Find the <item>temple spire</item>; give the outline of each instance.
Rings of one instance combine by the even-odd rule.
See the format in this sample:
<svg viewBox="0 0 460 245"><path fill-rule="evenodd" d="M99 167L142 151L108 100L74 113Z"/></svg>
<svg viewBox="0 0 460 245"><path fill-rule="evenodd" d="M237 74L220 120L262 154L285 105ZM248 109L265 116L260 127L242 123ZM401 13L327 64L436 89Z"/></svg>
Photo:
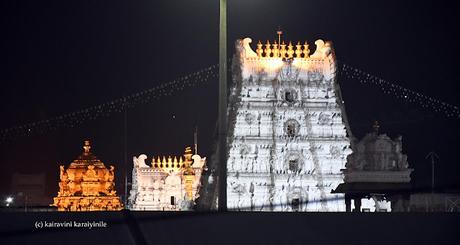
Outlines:
<svg viewBox="0 0 460 245"><path fill-rule="evenodd" d="M91 147L90 142L89 140L85 140L84 143L84 147L83 145L84 151L85 154L89 154L90 152Z"/></svg>

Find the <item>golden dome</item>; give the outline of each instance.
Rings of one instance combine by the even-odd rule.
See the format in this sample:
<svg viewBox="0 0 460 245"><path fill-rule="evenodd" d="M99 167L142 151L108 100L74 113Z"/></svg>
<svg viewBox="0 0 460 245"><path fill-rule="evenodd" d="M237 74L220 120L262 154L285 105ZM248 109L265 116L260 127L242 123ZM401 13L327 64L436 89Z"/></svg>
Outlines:
<svg viewBox="0 0 460 245"><path fill-rule="evenodd" d="M86 140L83 147L84 151L78 158L71 163L66 170L62 164L60 167L60 179L58 196L54 198L54 203L51 205L58 207L58 211L85 211L108 210L120 210L122 207L119 197L116 195L114 179L115 178L114 167L106 168L103 162L99 160L96 156L92 154L90 142Z"/></svg>

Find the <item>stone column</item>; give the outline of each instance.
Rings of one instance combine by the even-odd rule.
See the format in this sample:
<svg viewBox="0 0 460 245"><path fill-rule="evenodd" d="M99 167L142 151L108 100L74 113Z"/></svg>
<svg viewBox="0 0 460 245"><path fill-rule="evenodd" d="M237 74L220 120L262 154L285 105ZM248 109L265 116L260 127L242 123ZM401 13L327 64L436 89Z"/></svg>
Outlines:
<svg viewBox="0 0 460 245"><path fill-rule="evenodd" d="M355 207L354 212L361 212L361 197L355 197L354 200L354 205Z"/></svg>
<svg viewBox="0 0 460 245"><path fill-rule="evenodd" d="M347 194L345 194L345 198L346 212L351 212L351 197Z"/></svg>

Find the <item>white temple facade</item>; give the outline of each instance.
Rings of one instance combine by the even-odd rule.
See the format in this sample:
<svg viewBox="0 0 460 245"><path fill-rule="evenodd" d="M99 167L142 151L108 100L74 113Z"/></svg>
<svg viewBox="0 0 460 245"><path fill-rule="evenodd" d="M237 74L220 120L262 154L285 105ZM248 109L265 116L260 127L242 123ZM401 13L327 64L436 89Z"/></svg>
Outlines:
<svg viewBox="0 0 460 245"><path fill-rule="evenodd" d="M348 126L338 84L336 80L336 61L331 43L317 40L315 52L310 55L309 44L286 45L283 40L280 46L276 43L257 44L256 53L250 48L251 38L236 41L236 55L233 66L233 78L234 84L231 90L229 105L229 118L227 176L227 206L229 210L274 211L345 211L345 204L343 194L330 194L343 180L342 170L345 166L347 156L351 153Z"/></svg>
<svg viewBox="0 0 460 245"><path fill-rule="evenodd" d="M192 154L191 148L187 147L185 151L184 158L180 157L158 157L156 161L152 156L151 166L145 163L147 156L143 154L138 157L133 157L132 187L129 199L129 209L134 210L169 211L173 211L190 210L198 197L199 189L201 186L200 181L201 175L206 163L206 158L202 158L197 154Z"/></svg>

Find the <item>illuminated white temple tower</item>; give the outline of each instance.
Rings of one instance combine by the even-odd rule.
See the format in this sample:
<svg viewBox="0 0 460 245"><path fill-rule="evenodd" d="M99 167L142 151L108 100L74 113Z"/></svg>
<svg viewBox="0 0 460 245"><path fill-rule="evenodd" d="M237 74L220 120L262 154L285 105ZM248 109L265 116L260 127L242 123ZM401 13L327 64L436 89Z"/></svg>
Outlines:
<svg viewBox="0 0 460 245"><path fill-rule="evenodd" d="M153 156L151 166L145 163L147 156L143 154L138 157L133 157L132 188L130 192L129 203L129 209L134 210L167 211L176 211L191 210L196 200L199 196L199 190L201 186L200 179L206 163L206 157L202 158L195 151L194 155L190 147L186 147L184 157L157 157L157 161Z"/></svg>
<svg viewBox="0 0 460 245"><path fill-rule="evenodd" d="M344 180L341 171L345 166L346 158L351 152L344 107L336 77L336 63L331 43L317 39L315 52L311 55L308 44L287 45L274 43L257 44L256 53L250 48L251 38L236 41L236 55L233 66L233 77L234 85L231 91L229 103L229 151L227 165L227 205L229 210L280 211L345 211L345 204L343 194L331 194L331 190L336 188Z"/></svg>

